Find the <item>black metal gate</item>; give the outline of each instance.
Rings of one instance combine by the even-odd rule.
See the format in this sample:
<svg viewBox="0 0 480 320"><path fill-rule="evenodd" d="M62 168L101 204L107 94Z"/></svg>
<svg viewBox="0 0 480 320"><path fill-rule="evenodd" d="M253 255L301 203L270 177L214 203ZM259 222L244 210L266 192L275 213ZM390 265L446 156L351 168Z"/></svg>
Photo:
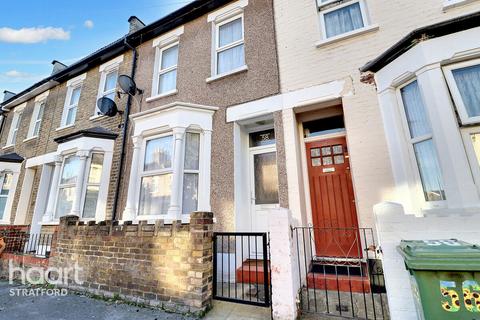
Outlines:
<svg viewBox="0 0 480 320"><path fill-rule="evenodd" d="M268 233L230 232L219 232L214 234L213 245L213 298L219 300L265 307L269 307L271 300L269 248Z"/></svg>
<svg viewBox="0 0 480 320"><path fill-rule="evenodd" d="M348 229L336 228L317 228L310 226L292 228L295 249L297 253L298 270L300 286L300 309L305 313L313 313L336 316L344 318L382 320L389 320L387 299L380 251L376 243L372 228L352 228ZM320 256L316 253L333 252L337 254L328 256Z"/></svg>

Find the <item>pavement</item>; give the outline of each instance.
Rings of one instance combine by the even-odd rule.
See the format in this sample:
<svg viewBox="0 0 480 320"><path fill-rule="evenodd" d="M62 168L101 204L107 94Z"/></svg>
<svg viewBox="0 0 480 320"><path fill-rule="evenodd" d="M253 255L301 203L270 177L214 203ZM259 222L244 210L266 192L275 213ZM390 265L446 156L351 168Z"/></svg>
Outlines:
<svg viewBox="0 0 480 320"><path fill-rule="evenodd" d="M50 296L45 294L34 296L11 295L28 287L17 284L11 285L4 281L0 281L0 320L82 320L86 319L109 320L192 320L196 318L177 314L168 313L158 309L143 308L123 303L119 301L107 301L71 293L65 296ZM213 309L202 319L211 320L270 320L270 309L230 303L215 301Z"/></svg>

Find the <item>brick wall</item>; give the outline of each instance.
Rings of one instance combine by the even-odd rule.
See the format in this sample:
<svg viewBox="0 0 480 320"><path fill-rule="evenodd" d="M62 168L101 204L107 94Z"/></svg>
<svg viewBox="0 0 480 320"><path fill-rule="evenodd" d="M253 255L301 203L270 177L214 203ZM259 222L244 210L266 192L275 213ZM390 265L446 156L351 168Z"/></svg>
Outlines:
<svg viewBox="0 0 480 320"><path fill-rule="evenodd" d="M78 221L78 217L74 216L63 217L60 222L54 257L50 258L50 267L74 267L76 262L81 269L80 275L81 285L70 282L68 287L78 290L109 296L117 294L123 299L144 303L178 312L202 313L211 306L212 292L212 241L213 213L196 212L192 213L190 225L175 223L165 226L161 220L154 224L141 223L137 225L126 224L119 226L109 221L96 224L91 223L87 225Z"/></svg>

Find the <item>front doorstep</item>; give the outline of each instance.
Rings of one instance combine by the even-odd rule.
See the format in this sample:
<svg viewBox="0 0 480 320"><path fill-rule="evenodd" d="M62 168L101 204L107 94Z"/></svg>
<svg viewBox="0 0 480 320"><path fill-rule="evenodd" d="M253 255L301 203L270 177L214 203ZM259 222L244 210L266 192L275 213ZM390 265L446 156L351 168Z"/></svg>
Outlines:
<svg viewBox="0 0 480 320"><path fill-rule="evenodd" d="M265 284L264 261L262 260L249 259L244 261L240 267L236 269L236 279L237 283L261 284ZM270 261L267 261L268 269L270 265Z"/></svg>

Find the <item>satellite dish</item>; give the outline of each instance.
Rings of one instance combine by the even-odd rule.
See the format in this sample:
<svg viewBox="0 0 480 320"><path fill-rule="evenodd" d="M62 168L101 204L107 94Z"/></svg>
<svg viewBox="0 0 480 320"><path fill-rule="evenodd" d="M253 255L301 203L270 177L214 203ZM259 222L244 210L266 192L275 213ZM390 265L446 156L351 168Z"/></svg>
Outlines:
<svg viewBox="0 0 480 320"><path fill-rule="evenodd" d="M107 97L103 97L97 100L97 106L100 112L98 113L101 115L112 117L119 113L116 103L111 99Z"/></svg>
<svg viewBox="0 0 480 320"><path fill-rule="evenodd" d="M135 81L129 76L125 75L120 75L118 78L118 83L123 92L123 93L128 94L133 96L137 93L141 93L144 91L137 89Z"/></svg>

